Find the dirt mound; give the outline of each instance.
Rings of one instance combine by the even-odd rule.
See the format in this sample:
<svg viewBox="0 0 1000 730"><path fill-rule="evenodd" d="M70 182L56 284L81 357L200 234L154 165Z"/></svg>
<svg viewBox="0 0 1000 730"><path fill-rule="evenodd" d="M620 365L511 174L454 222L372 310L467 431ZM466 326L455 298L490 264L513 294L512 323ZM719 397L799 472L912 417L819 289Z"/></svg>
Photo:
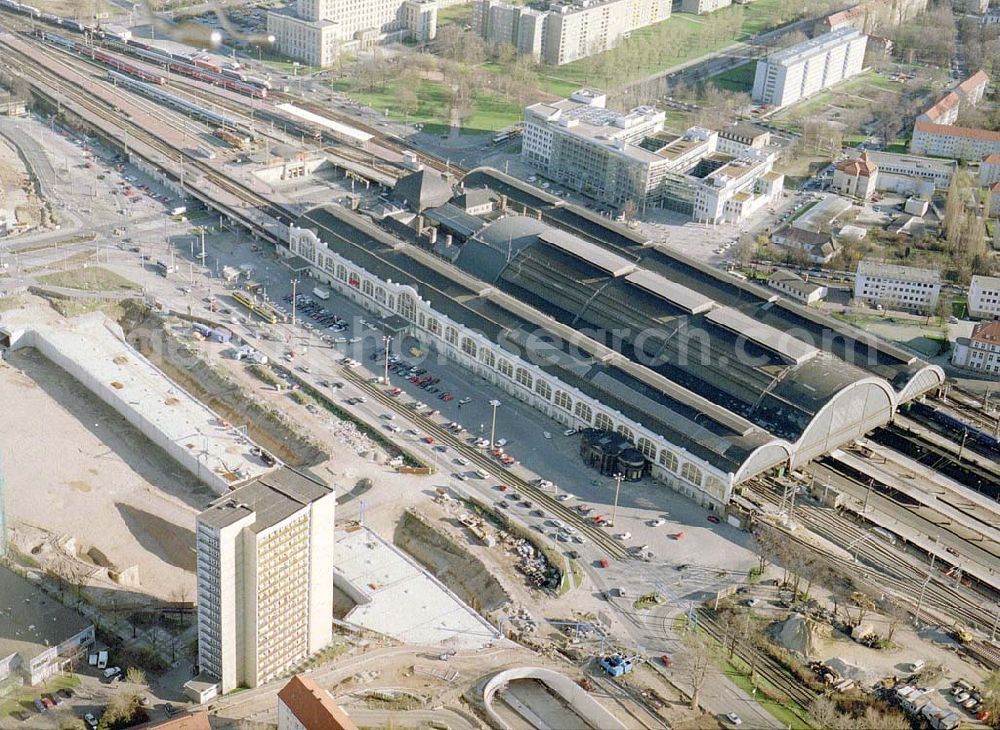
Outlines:
<svg viewBox="0 0 1000 730"><path fill-rule="evenodd" d="M415 513L407 511L397 525L393 540L396 545L408 553L471 607L481 613L492 612L509 602L510 598L497 580L479 559Z"/></svg>
<svg viewBox="0 0 1000 730"><path fill-rule="evenodd" d="M301 431L299 426L271 407L254 399L249 391L232 379L229 374L206 361L177 335L175 319L173 325L148 310L146 317L141 317L133 310L121 323L130 343L173 380L225 420L234 424L246 424L249 437L285 463L295 467L312 466L327 460L329 456L315 440Z"/></svg>
<svg viewBox="0 0 1000 730"><path fill-rule="evenodd" d="M775 637L778 642L787 649L807 659L814 658L821 650L822 646L831 636L831 629L828 625L819 623L801 614L796 614L791 615L786 621L776 627Z"/></svg>

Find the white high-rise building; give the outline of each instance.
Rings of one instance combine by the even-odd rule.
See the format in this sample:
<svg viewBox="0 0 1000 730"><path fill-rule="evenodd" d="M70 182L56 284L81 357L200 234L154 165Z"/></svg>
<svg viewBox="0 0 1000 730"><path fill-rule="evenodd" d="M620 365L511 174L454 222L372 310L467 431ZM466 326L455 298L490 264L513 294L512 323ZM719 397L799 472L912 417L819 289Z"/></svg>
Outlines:
<svg viewBox="0 0 1000 730"><path fill-rule="evenodd" d="M777 108L792 104L857 74L862 70L868 37L852 27L847 26L781 50L757 62L753 91L753 99L762 104Z"/></svg>
<svg viewBox="0 0 1000 730"><path fill-rule="evenodd" d="M450 0L353 0L297 0L294 12L287 10L269 12L267 18L268 33L275 37L275 47L280 53L312 65L324 67L333 64L341 52L359 50L387 40L403 40L408 37L424 43L436 37L438 8L451 4Z"/></svg>
<svg viewBox="0 0 1000 730"><path fill-rule="evenodd" d="M197 694L200 701L241 686L254 687L280 675L332 641L334 524L335 498L333 489L314 478L286 467L261 477L222 496L198 516L196 533L197 555L198 649L200 676L186 687L190 696Z"/></svg>
<svg viewBox="0 0 1000 730"><path fill-rule="evenodd" d="M666 19L671 15L671 0L559 0L544 7L535 7L508 0L474 0L471 24L473 31L491 43L509 44L519 51L549 65L561 65L611 49L635 30Z"/></svg>

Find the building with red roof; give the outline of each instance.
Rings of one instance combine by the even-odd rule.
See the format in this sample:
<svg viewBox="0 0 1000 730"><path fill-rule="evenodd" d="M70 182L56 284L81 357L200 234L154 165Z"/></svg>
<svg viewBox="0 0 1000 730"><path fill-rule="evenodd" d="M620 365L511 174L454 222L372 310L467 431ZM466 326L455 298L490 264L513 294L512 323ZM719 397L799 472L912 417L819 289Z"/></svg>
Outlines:
<svg viewBox="0 0 1000 730"><path fill-rule="evenodd" d="M1000 154L1000 132L973 128L936 124L918 121L915 125L909 148L912 154L942 157L962 160L977 161L994 154Z"/></svg>
<svg viewBox="0 0 1000 730"><path fill-rule="evenodd" d="M956 340L952 361L954 365L970 370L986 374L1000 375L1000 320L976 324L971 336L967 338L961 337Z"/></svg>
<svg viewBox="0 0 1000 730"><path fill-rule="evenodd" d="M293 677L278 694L278 730L358 730L356 725L342 708L334 702L330 694L309 677L300 674Z"/></svg>
<svg viewBox="0 0 1000 730"><path fill-rule="evenodd" d="M850 159L841 162L836 165L832 184L832 189L844 195L866 200L871 198L875 193L879 167L871 159L866 150L858 158Z"/></svg>

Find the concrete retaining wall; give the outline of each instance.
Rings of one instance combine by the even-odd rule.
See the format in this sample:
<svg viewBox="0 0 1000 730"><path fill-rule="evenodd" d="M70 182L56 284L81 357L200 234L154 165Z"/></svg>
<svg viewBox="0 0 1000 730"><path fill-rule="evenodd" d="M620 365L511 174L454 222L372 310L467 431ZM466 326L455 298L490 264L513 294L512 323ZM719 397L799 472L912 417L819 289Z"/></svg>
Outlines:
<svg viewBox="0 0 1000 730"><path fill-rule="evenodd" d="M168 438L155 422L150 420L142 413L131 406L111 384L96 380L83 364L64 353L41 332L34 330L21 330L11 334L10 350L16 350L23 347L33 347L83 385L103 402L109 406L180 464L184 468L219 494L225 493L231 485L224 477L205 465L199 457L199 449L188 449L185 444ZM105 323L115 337L125 344L125 336L119 326L110 322ZM145 360L140 353L130 348L130 357ZM162 372L162 378L169 380ZM156 368L146 360L150 367ZM178 391L182 390L175 384Z"/></svg>
<svg viewBox="0 0 1000 730"><path fill-rule="evenodd" d="M575 711L580 717L585 718L592 727L610 730L626 730L626 726L607 710L574 681L559 672L541 667L521 667L501 672L488 681L484 688L483 697L486 711L490 718L498 727L510 728L493 709L493 701L496 694L512 681L522 679L533 679L541 682Z"/></svg>

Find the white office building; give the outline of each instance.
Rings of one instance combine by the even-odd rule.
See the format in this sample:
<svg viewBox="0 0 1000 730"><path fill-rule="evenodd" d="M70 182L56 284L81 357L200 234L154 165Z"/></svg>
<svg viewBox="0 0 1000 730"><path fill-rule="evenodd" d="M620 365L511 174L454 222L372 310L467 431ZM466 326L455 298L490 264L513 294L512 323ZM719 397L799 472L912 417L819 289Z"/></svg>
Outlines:
<svg viewBox="0 0 1000 730"><path fill-rule="evenodd" d="M968 312L971 317L986 319L1000 318L1000 277L994 277L977 275L972 277L968 292Z"/></svg>
<svg viewBox="0 0 1000 730"><path fill-rule="evenodd" d="M782 193L784 176L772 171L775 153L760 143L767 138L745 130L725 130L723 143L717 131L693 126L682 135L664 132L665 113L653 107L638 107L627 113L606 109L606 95L582 89L566 99L548 103L539 103L526 107L522 143L522 158L552 181L619 208L631 200L640 210L650 207L667 207L708 223L741 222L775 200Z"/></svg>
<svg viewBox="0 0 1000 730"><path fill-rule="evenodd" d="M198 516L196 533L197 555L198 645L199 677L185 685L188 695L200 702L242 686L255 687L279 676L332 641L334 524L335 497L333 489L318 480L286 467L257 479L222 496Z"/></svg>
<svg viewBox="0 0 1000 730"><path fill-rule="evenodd" d="M613 48L633 31L668 18L671 13L671 0L557 0L544 9L506 0L474 0L471 24L472 30L490 43L511 45L521 53L530 55L538 61L551 65L562 65ZM706 3L720 0L701 0Z"/></svg>
<svg viewBox="0 0 1000 730"><path fill-rule="evenodd" d="M699 14L704 14L714 12L725 7L732 5L733 0L682 0L681 5L681 11L686 13Z"/></svg>
<svg viewBox="0 0 1000 730"><path fill-rule="evenodd" d="M275 49L282 54L308 64L323 67L332 65L341 52L351 52L370 47L381 42L403 40L409 38L423 43L436 37L437 13L440 0L297 0L295 7L267 13L267 32L275 37ZM443 5L454 4L443 0Z"/></svg>
<svg viewBox="0 0 1000 730"><path fill-rule="evenodd" d="M925 313L933 312L937 304L940 292L940 272L926 269L867 261L861 261L858 266L855 279L854 298L869 305L889 309Z"/></svg>
<svg viewBox="0 0 1000 730"><path fill-rule="evenodd" d="M867 36L852 27L844 27L781 50L757 62L753 91L753 100L770 107L780 108L794 103L855 75L862 71L867 40Z"/></svg>

